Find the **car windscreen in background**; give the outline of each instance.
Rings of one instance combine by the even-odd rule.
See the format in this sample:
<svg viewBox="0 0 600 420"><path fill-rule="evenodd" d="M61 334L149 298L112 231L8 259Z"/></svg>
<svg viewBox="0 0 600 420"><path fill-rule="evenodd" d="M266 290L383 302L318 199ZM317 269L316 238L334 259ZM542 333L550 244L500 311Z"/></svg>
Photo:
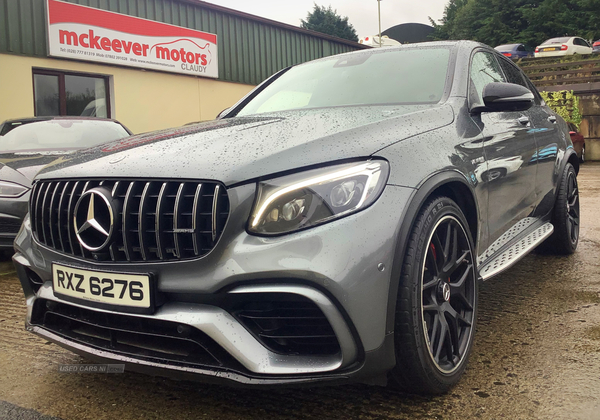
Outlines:
<svg viewBox="0 0 600 420"><path fill-rule="evenodd" d="M130 134L118 123L110 121L78 120L57 119L30 123L16 127L0 138L0 152L34 150L57 149L86 148L125 137Z"/></svg>
<svg viewBox="0 0 600 420"><path fill-rule="evenodd" d="M364 105L438 103L443 96L450 57L450 48L408 48L399 50L394 49L337 56L308 63L291 68L268 86L247 104L237 115L240 116L295 109Z"/></svg>

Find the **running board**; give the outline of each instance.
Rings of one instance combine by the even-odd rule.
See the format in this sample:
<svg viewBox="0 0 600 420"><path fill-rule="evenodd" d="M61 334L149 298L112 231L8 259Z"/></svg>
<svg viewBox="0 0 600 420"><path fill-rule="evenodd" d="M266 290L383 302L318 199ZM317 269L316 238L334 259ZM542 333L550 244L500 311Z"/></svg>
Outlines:
<svg viewBox="0 0 600 420"><path fill-rule="evenodd" d="M525 236L513 245L505 250L497 256L484 264L479 270L479 275L482 280L486 280L509 268L525 256L533 249L539 245L553 233L555 227L550 223L546 223Z"/></svg>

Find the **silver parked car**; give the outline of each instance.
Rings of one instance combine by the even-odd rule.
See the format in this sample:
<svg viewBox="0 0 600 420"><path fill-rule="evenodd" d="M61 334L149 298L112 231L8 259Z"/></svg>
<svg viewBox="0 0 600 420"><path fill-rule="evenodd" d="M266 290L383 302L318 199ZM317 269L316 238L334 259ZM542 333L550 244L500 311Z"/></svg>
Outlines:
<svg viewBox="0 0 600 420"><path fill-rule="evenodd" d="M439 42L360 51L326 58L285 69L270 78L214 121L131 137L79 152L44 170L36 177L29 204L30 212L16 240L14 261L28 302L27 329L91 359L125 364L127 369L186 378L253 385L312 384L338 381L391 382L412 392L441 393L457 382L467 366L477 322L478 282L502 272L539 245L560 255L575 252L579 234L578 163L565 122L545 105L534 86L513 62L487 46L471 42Z"/></svg>

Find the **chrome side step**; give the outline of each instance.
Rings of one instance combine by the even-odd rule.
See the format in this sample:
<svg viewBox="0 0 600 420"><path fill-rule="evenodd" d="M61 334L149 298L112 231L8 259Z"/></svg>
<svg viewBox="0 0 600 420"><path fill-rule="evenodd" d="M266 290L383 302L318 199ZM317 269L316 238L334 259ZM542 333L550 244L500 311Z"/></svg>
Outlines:
<svg viewBox="0 0 600 420"><path fill-rule="evenodd" d="M553 233L554 228L551 223L545 223L525 236L517 242L496 256L486 261L479 269L479 275L482 280L486 280L509 268L525 256Z"/></svg>

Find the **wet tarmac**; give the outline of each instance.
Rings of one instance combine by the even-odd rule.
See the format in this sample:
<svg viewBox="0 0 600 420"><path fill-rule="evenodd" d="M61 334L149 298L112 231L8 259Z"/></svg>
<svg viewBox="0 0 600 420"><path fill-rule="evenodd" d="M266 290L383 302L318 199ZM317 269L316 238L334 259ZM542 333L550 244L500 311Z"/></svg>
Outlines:
<svg viewBox="0 0 600 420"><path fill-rule="evenodd" d="M600 213L600 163L583 165L579 176L582 210L582 224L579 248L573 256L563 257L531 254L508 271L481 285L479 321L474 350L465 375L460 383L447 395L427 398L403 394L389 388L350 385L318 388L262 390L235 389L169 380L130 373L116 374L70 374L57 372L59 363L87 363L84 359L26 332L23 323L25 312L24 299L10 262L0 260L0 398L14 411L14 405L64 419L198 419L349 419L458 419L483 418L600 419Z"/></svg>

